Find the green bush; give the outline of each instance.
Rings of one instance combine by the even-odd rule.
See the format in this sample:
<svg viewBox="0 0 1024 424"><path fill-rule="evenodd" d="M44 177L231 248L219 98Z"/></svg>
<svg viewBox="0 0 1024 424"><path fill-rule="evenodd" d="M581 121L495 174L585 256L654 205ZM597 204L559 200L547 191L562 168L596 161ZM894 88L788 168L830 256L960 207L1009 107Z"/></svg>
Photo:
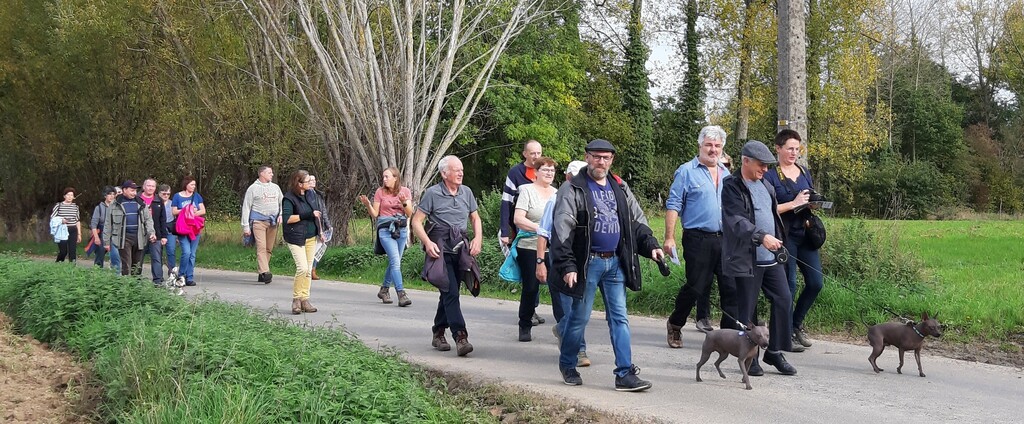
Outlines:
<svg viewBox="0 0 1024 424"><path fill-rule="evenodd" d="M35 262L0 255L0 307L12 317L19 328L41 340L70 349L83 358L95 360L95 373L106 389L102 414L107 420L121 422L220 422L253 423L299 422L308 423L359 422L446 422L487 421L487 415L451 404L450 399L424 388L424 376L389 352L373 352L357 340L335 329L305 327L243 307L203 298L192 303L138 280L116 277L102 271Z"/></svg>

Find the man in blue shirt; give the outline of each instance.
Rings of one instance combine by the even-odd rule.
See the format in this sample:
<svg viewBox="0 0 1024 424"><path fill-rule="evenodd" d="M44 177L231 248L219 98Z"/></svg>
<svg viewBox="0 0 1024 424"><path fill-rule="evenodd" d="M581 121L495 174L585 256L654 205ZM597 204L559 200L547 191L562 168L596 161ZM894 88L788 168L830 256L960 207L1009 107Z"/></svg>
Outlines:
<svg viewBox="0 0 1024 424"><path fill-rule="evenodd" d="M699 155L692 160L680 166L675 172L666 205L664 251L675 257L675 230L677 218L681 218L683 233L682 244L686 273L686 281L677 294L674 310L667 321L667 341L670 348L682 348L682 343L680 331L697 301L706 296L710 289L713 275L718 277L722 308L726 313L721 320L721 328L735 328L735 321L731 318L737 315L736 288L734 278L723 276L721 262L721 212L722 180L730 173L719 161L727 136L724 130L717 126L706 126L700 132L698 137ZM708 331L699 324L707 324L707 316L699 318L698 328Z"/></svg>

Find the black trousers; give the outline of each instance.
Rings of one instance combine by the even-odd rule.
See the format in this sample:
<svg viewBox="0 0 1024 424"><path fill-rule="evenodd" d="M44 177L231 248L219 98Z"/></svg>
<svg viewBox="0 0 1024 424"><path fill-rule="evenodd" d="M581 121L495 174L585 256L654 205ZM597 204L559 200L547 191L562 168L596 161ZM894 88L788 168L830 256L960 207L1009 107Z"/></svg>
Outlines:
<svg viewBox="0 0 1024 424"><path fill-rule="evenodd" d="M742 277L736 278L737 291L739 299L739 314L736 318L751 323L757 323L756 310L759 292L763 292L771 305L769 324L770 337L768 351L789 351L792 347L792 297L783 265L777 264L766 267L754 266L754 277Z"/></svg>
<svg viewBox="0 0 1024 424"><path fill-rule="evenodd" d="M520 270L521 282L521 299L518 314L519 317L518 324L521 329L528 329L532 327L532 318L536 311L537 303L539 299L539 282L536 277L536 266L537 250L518 248L516 260Z"/></svg>
<svg viewBox="0 0 1024 424"><path fill-rule="evenodd" d="M721 257L722 242L720 234L693 230L684 230L682 242L686 273L686 282L680 289L677 295L673 312L669 318L669 322L678 326L683 326L695 305L703 299L708 299L713 277L718 278L721 307L724 312L721 321L721 328L737 328L735 321L729 316L738 317L736 282L734 278L723 275ZM698 318L703 318L700 314L700 307L698 307Z"/></svg>
<svg viewBox="0 0 1024 424"><path fill-rule="evenodd" d="M66 259L71 262L76 262L77 258L77 252L78 230L77 226L73 225L68 225L68 239L58 243L58 255L56 258L56 262L62 262Z"/></svg>
<svg viewBox="0 0 1024 424"><path fill-rule="evenodd" d="M461 310L460 299L460 283L457 276L458 264L458 254L443 253L443 258L448 275L449 284L447 291L440 291L439 299L432 329L433 334L450 327L453 336L457 336L459 332L466 332L466 324Z"/></svg>

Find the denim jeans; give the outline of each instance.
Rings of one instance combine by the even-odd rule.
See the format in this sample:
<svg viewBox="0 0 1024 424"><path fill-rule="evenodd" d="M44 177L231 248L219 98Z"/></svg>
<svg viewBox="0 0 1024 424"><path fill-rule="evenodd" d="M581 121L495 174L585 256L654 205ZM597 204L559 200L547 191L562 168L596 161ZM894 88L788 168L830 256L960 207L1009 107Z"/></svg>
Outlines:
<svg viewBox="0 0 1024 424"><path fill-rule="evenodd" d="M788 237L785 244L791 258L786 265L786 272L791 293L796 302L793 312L792 323L795 329L801 327L805 318L823 287L823 275L819 250L812 250L802 247L803 238ZM804 278L805 286L803 290L797 298L796 270L798 266Z"/></svg>
<svg viewBox="0 0 1024 424"><path fill-rule="evenodd" d="M396 290L404 290L401 268L401 260L407 245L409 231L407 227L401 229L399 239L392 238L391 232L386 228L378 229L378 238L388 257L388 267L385 271L382 287L389 287L394 286Z"/></svg>
<svg viewBox="0 0 1024 424"><path fill-rule="evenodd" d="M151 264L152 282L157 283L162 282L163 278L162 251L163 246L158 238L156 241L147 243L147 247L144 251L144 255L148 253L151 260Z"/></svg>
<svg viewBox="0 0 1024 424"><path fill-rule="evenodd" d="M554 278L559 278L557 273L552 271L550 253L546 258L546 264L548 271L548 278L547 283L551 299L553 315L556 321L555 326L559 335L564 334L564 319L567 310L571 310L573 298L567 294L561 293L558 289L552 282ZM585 333L581 336L580 351L586 352L586 348Z"/></svg>
<svg viewBox="0 0 1024 424"><path fill-rule="evenodd" d="M163 246L167 259L165 263L167 264L168 272L177 265L176 258L176 250L177 246L178 236L172 234L168 234L167 241L166 245Z"/></svg>
<svg viewBox="0 0 1024 424"><path fill-rule="evenodd" d="M185 276L186 281L194 281L194 272L196 256L196 251L201 237L197 235L194 240L190 240L188 236L177 236L177 241L181 248L182 252L179 267L179 275Z"/></svg>
<svg viewBox="0 0 1024 424"><path fill-rule="evenodd" d="M119 275L121 272L121 260L119 250L116 248L110 248L112 249L108 252L110 256L110 269L112 269Z"/></svg>
<svg viewBox="0 0 1024 424"><path fill-rule="evenodd" d="M575 368L578 362L577 354L580 350L584 331L589 321L597 289L601 289L615 360L614 375L622 377L628 374L632 365L629 324L626 306L625 276L621 268L618 257L604 258L592 256L587 266L584 297L580 299L566 296L570 301L563 301L564 317L563 331L560 348L559 366L560 370Z"/></svg>

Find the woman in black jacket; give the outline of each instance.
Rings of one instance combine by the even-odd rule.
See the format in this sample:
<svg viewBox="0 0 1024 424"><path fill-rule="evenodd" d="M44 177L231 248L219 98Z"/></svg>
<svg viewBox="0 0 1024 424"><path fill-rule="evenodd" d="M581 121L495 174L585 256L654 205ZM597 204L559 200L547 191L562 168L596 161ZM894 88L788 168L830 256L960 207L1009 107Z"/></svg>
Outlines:
<svg viewBox="0 0 1024 424"><path fill-rule="evenodd" d="M309 303L312 265L316 240L319 233L316 221L321 218L321 212L307 201L306 192L310 184L309 172L302 170L298 170L290 177L287 191L282 202L283 237L296 265L296 271L293 287L293 299L291 311L295 314L318 312L316 308Z"/></svg>

